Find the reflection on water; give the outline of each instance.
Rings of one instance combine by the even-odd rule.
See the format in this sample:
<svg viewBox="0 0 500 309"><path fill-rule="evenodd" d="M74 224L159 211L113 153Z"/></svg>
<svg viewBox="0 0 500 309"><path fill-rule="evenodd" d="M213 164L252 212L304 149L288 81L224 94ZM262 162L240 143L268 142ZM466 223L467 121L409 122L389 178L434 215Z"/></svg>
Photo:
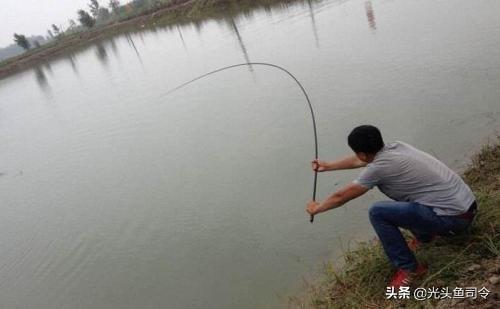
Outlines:
<svg viewBox="0 0 500 309"><path fill-rule="evenodd" d="M45 92L45 91L49 90L49 85L46 74L45 73L43 70L43 68L39 66L38 66L34 68L34 72L37 83L41 89Z"/></svg>
<svg viewBox="0 0 500 309"><path fill-rule="evenodd" d="M53 74L52 67L51 63L47 61L48 62L45 62L43 66L44 66L45 70L46 69L48 73L52 75Z"/></svg>
<svg viewBox="0 0 500 309"><path fill-rule="evenodd" d="M51 97L51 88L48 80L47 73L51 74L52 75L53 74L51 65L47 62L42 66L36 66L33 70L37 84L42 91L45 96L47 97Z"/></svg>
<svg viewBox="0 0 500 309"><path fill-rule="evenodd" d="M232 30L234 34L235 34L242 52L244 58L247 63L251 62L246 48L236 23L233 17L232 16L225 20L226 21ZM253 70L252 66L248 66L250 71L253 72Z"/></svg>
<svg viewBox="0 0 500 309"><path fill-rule="evenodd" d="M137 48L131 35L130 34L126 34L125 36L129 44L134 50L141 65L142 66L143 66L143 62L140 54Z"/></svg>
<svg viewBox="0 0 500 309"><path fill-rule="evenodd" d="M179 25L176 25L177 30L181 40L183 46L186 52L188 53L188 51L183 35Z"/></svg>
<svg viewBox="0 0 500 309"><path fill-rule="evenodd" d="M376 30L376 25L375 16L371 1L366 1L365 4L366 15L368 20L369 25L372 30Z"/></svg>
<svg viewBox="0 0 500 309"><path fill-rule="evenodd" d="M103 42L97 42L96 45L96 55L99 61L103 66L107 66L109 62L109 59L108 54L105 47L104 46Z"/></svg>
<svg viewBox="0 0 500 309"><path fill-rule="evenodd" d="M142 44L145 45L146 45L146 41L144 39L144 32L140 31L136 33L138 34Z"/></svg>
<svg viewBox="0 0 500 309"><path fill-rule="evenodd" d="M316 46L319 47L319 40L316 23L314 12L314 10L312 0L307 0L308 3L311 19L313 33L315 38Z"/></svg>
<svg viewBox="0 0 500 309"><path fill-rule="evenodd" d="M118 47L117 46L114 38L110 38L110 45L112 50L114 54L117 58L120 58L119 51Z"/></svg>
<svg viewBox="0 0 500 309"><path fill-rule="evenodd" d="M68 59L72 68L73 72L77 75L78 75L78 70L76 62L76 58L74 54L75 53L70 52L68 55Z"/></svg>
<svg viewBox="0 0 500 309"><path fill-rule="evenodd" d="M202 31L204 22L203 21L199 21L197 20L192 23L194 26L197 33L202 40Z"/></svg>

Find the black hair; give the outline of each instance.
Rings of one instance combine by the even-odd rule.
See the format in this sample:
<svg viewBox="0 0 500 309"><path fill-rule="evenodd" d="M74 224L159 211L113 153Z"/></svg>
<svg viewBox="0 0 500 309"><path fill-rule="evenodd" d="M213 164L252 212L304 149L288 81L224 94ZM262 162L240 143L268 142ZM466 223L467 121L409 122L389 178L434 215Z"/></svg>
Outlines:
<svg viewBox="0 0 500 309"><path fill-rule="evenodd" d="M348 144L352 150L356 153L362 152L369 154L374 154L381 150L384 146L384 144L381 133L377 127L370 125L362 125L357 127L352 130L348 137Z"/></svg>

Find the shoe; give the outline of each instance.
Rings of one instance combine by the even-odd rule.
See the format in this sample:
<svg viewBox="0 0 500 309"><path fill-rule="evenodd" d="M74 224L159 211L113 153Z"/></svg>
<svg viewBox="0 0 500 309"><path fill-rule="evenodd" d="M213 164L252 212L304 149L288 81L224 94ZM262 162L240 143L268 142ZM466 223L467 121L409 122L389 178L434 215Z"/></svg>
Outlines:
<svg viewBox="0 0 500 309"><path fill-rule="evenodd" d="M395 287L393 288L398 289L402 286L410 286L413 282L414 280L419 278L423 276L427 273L428 269L425 265L421 264L418 264L416 269L414 272L410 272L402 269L398 269L398 270L394 275L391 281L390 286Z"/></svg>
<svg viewBox="0 0 500 309"><path fill-rule="evenodd" d="M422 243L416 238L412 238L408 243L408 246L410 250L414 252L420 247Z"/></svg>
<svg viewBox="0 0 500 309"><path fill-rule="evenodd" d="M414 237L408 242L408 246L410 250L414 252L421 246L423 242L419 241L418 239ZM424 243L429 243L435 240L438 236L436 235L432 235L430 240Z"/></svg>

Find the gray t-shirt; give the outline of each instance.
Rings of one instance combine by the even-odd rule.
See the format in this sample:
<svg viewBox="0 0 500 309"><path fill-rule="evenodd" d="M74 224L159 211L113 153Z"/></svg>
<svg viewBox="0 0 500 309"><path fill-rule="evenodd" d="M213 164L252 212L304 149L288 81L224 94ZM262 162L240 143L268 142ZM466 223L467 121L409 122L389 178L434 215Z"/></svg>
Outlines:
<svg viewBox="0 0 500 309"><path fill-rule="evenodd" d="M432 207L436 215L458 215L466 212L475 199L471 190L457 174L441 162L432 156L405 143L397 141L386 145L377 153L373 161L366 166L359 176L354 182L370 189L376 186L387 196L397 201L415 202Z"/></svg>

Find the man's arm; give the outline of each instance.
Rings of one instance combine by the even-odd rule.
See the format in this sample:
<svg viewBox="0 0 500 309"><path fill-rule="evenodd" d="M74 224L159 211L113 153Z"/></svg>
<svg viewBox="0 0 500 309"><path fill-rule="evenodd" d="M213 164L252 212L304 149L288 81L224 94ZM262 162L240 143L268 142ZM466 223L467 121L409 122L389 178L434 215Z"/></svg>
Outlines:
<svg viewBox="0 0 500 309"><path fill-rule="evenodd" d="M333 161L324 161L316 159L312 161L312 166L313 170L317 170L318 172L338 170L351 169L363 167L367 165L367 163L360 160L359 161L358 157L354 154L344 158Z"/></svg>
<svg viewBox="0 0 500 309"><path fill-rule="evenodd" d="M309 214L314 215L331 209L336 208L341 206L347 202L362 195L368 191L369 189L361 185L354 183L350 183L341 189L331 195L325 200L321 203L312 201L308 203L306 210Z"/></svg>

